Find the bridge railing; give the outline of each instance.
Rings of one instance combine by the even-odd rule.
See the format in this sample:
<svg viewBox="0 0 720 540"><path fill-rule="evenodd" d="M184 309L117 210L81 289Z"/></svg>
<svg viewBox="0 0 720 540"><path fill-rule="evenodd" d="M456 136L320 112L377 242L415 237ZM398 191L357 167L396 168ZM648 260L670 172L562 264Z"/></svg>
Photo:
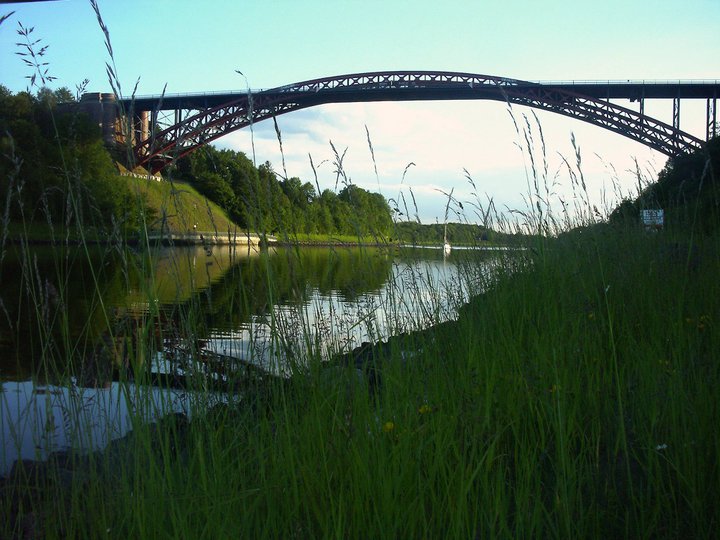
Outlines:
<svg viewBox="0 0 720 540"><path fill-rule="evenodd" d="M574 80L542 80L526 81L531 83L550 86L557 85L567 86L604 85L618 86L625 85L679 85L683 86L688 85L720 85L720 79L610 79L606 80L596 79ZM248 90L212 90L214 91L169 93L161 94L145 94L123 99L126 103L133 101L164 99L189 98L199 98L205 96L220 96L224 95L231 96L247 96ZM270 90L297 89L296 85L292 84L279 87L250 89L250 94L259 94ZM369 82L367 84L379 84Z"/></svg>
<svg viewBox="0 0 720 540"><path fill-rule="evenodd" d="M137 95L130 98L126 97L121 101L128 103L132 101L153 100L157 100L161 98L165 99L180 98L198 98L206 96L221 96L225 95L230 96L234 95L241 96L247 95L247 90L242 91L238 90L220 90L218 91L188 92L174 93ZM250 89L251 94L260 93L269 89Z"/></svg>
<svg viewBox="0 0 720 540"><path fill-rule="evenodd" d="M539 84L548 85L604 85L602 84L614 85L695 85L699 84L704 85L720 85L720 80L716 79L648 79L650 80L628 79L598 80L587 79L589 80L545 80L531 81Z"/></svg>

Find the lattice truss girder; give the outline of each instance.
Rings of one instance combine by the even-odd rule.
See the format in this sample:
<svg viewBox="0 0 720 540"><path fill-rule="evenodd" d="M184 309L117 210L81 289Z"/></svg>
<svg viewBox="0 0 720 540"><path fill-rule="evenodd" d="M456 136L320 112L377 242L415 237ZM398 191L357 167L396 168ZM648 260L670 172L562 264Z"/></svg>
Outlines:
<svg viewBox="0 0 720 540"><path fill-rule="evenodd" d="M263 105L261 100L251 99L250 106L246 98L230 104L198 112L171 126L158 132L135 147L135 151L139 164L145 164L155 157L164 156L164 161L171 161L171 156L176 159L211 141L237 130L247 127L251 124L304 107L297 103L273 100L272 104Z"/></svg>
<svg viewBox="0 0 720 540"><path fill-rule="evenodd" d="M520 81L504 78L473 74L449 72L382 72L378 73L367 73L318 79L281 87L273 91L281 93L318 92L326 90L370 88L378 89L391 88L425 88L441 86L466 85L470 87L487 85L492 86L512 85Z"/></svg>
<svg viewBox="0 0 720 540"><path fill-rule="evenodd" d="M360 74L312 80L285 86L242 97L224 105L200 111L184 111L187 117L161 130L156 126L152 137L136 145L136 155L141 165L153 161L168 162L226 134L278 115L316 105L345 100L340 97L348 91L382 91L387 95L397 92L400 100L403 92L427 89L433 92L433 99L452 99L453 93L462 92L462 99L490 99L547 110L594 124L633 139L670 156L702 147L703 141L673 126L611 102L561 90L541 84L511 79L463 73L443 72L386 72ZM448 91L444 97L438 97L438 92ZM363 101L361 94L352 101Z"/></svg>
<svg viewBox="0 0 720 540"><path fill-rule="evenodd" d="M644 144L669 156L702 148L703 144L702 140L658 120L624 107L619 106L610 102L580 95L565 92L548 90L540 88L536 91L518 94L508 91L509 101L515 103L551 111L588 122L623 135Z"/></svg>

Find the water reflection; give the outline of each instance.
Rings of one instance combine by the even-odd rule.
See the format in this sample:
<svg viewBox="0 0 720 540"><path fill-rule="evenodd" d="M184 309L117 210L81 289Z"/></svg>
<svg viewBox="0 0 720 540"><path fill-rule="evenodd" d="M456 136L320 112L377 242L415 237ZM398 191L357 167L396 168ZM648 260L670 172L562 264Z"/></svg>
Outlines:
<svg viewBox="0 0 720 540"><path fill-rule="evenodd" d="M156 314L158 306L181 303L222 276L232 264L230 253L217 251L209 259L201 249L173 250L158 250L150 256L128 250L97 248L86 251L82 248L36 247L29 249L12 245L5 255L0 271L0 379L47 375L47 370L63 372L104 351L119 347L121 337L138 332L150 314Z"/></svg>
<svg viewBox="0 0 720 540"><path fill-rule="evenodd" d="M0 381L0 418L3 436L0 476L18 458L42 459L52 451L80 445L84 449L100 448L129 431L143 406L141 417L146 422L170 412L188 412L194 395L176 387L196 387L188 381L201 381L203 398L222 399L225 391L236 390L238 378L286 376L295 368L302 367L310 355L321 358L397 334L453 318L458 307L487 280L498 254L456 251L444 258L441 250L283 248L267 250L189 247L160 249L148 253L102 247L93 250L48 248L8 251L0 269Z"/></svg>
<svg viewBox="0 0 720 540"><path fill-rule="evenodd" d="M336 287L312 287L312 280L308 280L302 297L274 304L269 313L255 313L243 323L230 327L217 324L210 332L204 350L249 360L276 374L287 375L295 367L304 365L310 355L325 359L334 354L350 350L367 341L377 341L398 333L420 329L454 317L459 306L468 299L470 285L462 277L458 267L443 260L398 258L385 254L375 254L383 268L383 280L369 284L362 269L348 264L350 271L346 282L336 281Z"/></svg>
<svg viewBox="0 0 720 540"><path fill-rule="evenodd" d="M229 366L207 361L213 354L233 359L244 365L251 363L277 374L287 374L289 364L302 365L310 354L322 357L397 333L420 328L453 317L458 306L467 300L473 277L468 269L481 277L493 255L472 254L472 265L457 252L445 259L441 251L377 249L280 248L263 251L247 248L215 247L211 250L192 247L159 249L150 254L99 248L88 255L82 250L37 249L30 252L19 251L2 263L3 290L0 295L5 316L0 318L0 379L22 380L31 377L52 383L72 374L81 386L102 386L123 376L138 377L138 371L186 374L200 369L222 379Z"/></svg>
<svg viewBox="0 0 720 540"><path fill-rule="evenodd" d="M5 382L0 385L0 428L3 444L0 448L0 476L7 475L16 459L45 460L54 451L72 449L91 451L104 448L113 440L121 438L133 429L137 422L152 422L168 414L175 412L191 416L198 406L206 407L227 399L223 394L210 394L115 383L109 384L103 388L83 388L74 383L67 386L38 385L30 381L20 382Z"/></svg>

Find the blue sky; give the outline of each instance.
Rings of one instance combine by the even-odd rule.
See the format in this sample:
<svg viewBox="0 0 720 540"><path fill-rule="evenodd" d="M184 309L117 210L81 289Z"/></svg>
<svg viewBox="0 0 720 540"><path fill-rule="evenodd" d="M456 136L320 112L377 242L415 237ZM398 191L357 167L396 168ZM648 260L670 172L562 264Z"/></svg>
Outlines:
<svg viewBox="0 0 720 540"><path fill-rule="evenodd" d="M375 1L272 1L98 0L115 52L115 60L124 92L130 92L139 77L138 94L158 94L166 83L168 93L244 89L246 82L235 70L242 71L252 88L267 88L318 77L374 70L453 70L533 80L718 79L720 0L526 1ZM442 220L445 206L442 193L452 190L461 201L492 198L498 207L524 210L527 203L526 156L519 151L525 140L517 135L505 104L475 101L327 105L279 117L287 173L313 182L308 153L317 165L320 188L335 187L330 140L339 149L348 148L344 167L353 182L393 198L412 189L422 221ZM25 89L28 71L15 54L18 22L35 28L33 35L49 47L46 57L56 85L73 88L87 77L89 91L110 91L104 67L108 57L94 13L86 0L0 5L0 15L16 11L0 28L0 82L15 91ZM575 157L570 137L574 136L583 155L583 169L594 204L632 190L636 184L635 160L650 174L665 165L664 156L620 136L586 124L549 113L537 112L546 145L549 178L553 191L566 200L572 196L562 158ZM253 136L257 162L270 161L279 173L284 169L272 123L256 125ZM682 128L704 137L704 103L682 105ZM217 145L253 154L250 132L237 132L217 141ZM646 111L668 122L671 117L671 104L647 102ZM524 125L523 114L535 123L530 110L515 106L512 113ZM376 177L366 138L366 126L371 135L378 171ZM474 191L466 180L464 169L470 173L477 187Z"/></svg>

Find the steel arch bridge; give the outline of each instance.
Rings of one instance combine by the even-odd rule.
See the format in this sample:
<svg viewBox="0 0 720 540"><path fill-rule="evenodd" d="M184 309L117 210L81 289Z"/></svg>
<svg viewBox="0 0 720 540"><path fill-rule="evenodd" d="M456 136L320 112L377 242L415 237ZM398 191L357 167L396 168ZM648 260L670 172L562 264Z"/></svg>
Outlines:
<svg viewBox="0 0 720 540"><path fill-rule="evenodd" d="M155 171L202 146L229 133L279 115L322 104L358 102L435 100L492 100L554 112L599 126L639 142L670 157L702 148L705 141L680 129L680 99L707 99L707 140L718 133L716 101L720 88L720 81L626 82L581 82L543 83L469 73L417 71L386 71L333 76L291 84L267 90L217 94L200 94L144 97L121 101L126 116L133 119L136 163ZM644 114L645 99L673 99L673 119L671 125ZM617 105L609 100L622 98L639 103L639 111ZM161 111L174 111L174 119L163 129L158 119ZM137 127L141 121L146 122L143 129Z"/></svg>

